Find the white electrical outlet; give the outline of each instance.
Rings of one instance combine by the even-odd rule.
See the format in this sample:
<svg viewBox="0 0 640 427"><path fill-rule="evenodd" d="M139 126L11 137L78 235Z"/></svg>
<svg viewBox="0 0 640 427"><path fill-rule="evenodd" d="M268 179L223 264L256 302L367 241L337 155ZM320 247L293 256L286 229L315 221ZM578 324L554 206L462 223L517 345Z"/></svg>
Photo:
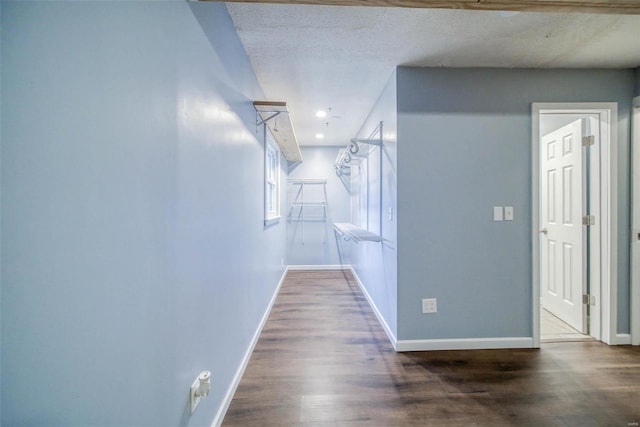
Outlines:
<svg viewBox="0 0 640 427"><path fill-rule="evenodd" d="M192 415L195 410L200 402L201 398L198 394L198 393L200 382L199 378L196 378L196 379L193 383L190 388L190 393L191 411Z"/></svg>
<svg viewBox="0 0 640 427"><path fill-rule="evenodd" d="M422 299L422 313L436 313L437 311L437 299L433 298L429 299Z"/></svg>
<svg viewBox="0 0 640 427"><path fill-rule="evenodd" d="M202 371L192 384L190 388L190 401L191 413L193 414L199 403L201 399L205 398L209 394L210 388L210 383L211 375L209 371Z"/></svg>

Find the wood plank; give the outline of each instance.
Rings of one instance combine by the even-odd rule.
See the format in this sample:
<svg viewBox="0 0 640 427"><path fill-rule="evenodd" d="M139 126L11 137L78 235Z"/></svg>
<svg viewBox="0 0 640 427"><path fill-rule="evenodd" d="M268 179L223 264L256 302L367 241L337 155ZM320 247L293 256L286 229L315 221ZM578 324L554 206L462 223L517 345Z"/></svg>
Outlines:
<svg viewBox="0 0 640 427"><path fill-rule="evenodd" d="M302 156L290 116L288 111L286 102L280 101L254 101L253 104L261 119L266 121L266 125L280 148L282 153L287 160L291 162L302 162Z"/></svg>
<svg viewBox="0 0 640 427"><path fill-rule="evenodd" d="M443 0L230 0L233 2L258 3L299 4L341 6L366 6L420 8L452 9L506 11L566 12L621 14L640 14L640 0L615 0L609 1L599 0L467 0L447 1ZM218 0L200 0L204 1L220 1Z"/></svg>
<svg viewBox="0 0 640 427"><path fill-rule="evenodd" d="M253 104L258 112L280 112L287 113L288 111L287 107L286 102L280 101L254 101Z"/></svg>
<svg viewBox="0 0 640 427"><path fill-rule="evenodd" d="M297 271L288 273L265 327L223 422L223 426L421 426L466 425L499 426L638 425L640 417L640 348L628 346L610 347L598 342L555 343L544 345L541 350L527 349L395 353L350 271Z"/></svg>

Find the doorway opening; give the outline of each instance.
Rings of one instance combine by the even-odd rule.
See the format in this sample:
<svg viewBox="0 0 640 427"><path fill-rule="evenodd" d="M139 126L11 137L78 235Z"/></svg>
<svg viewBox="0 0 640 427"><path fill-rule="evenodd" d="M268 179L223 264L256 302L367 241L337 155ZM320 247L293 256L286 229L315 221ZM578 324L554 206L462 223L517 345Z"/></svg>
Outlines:
<svg viewBox="0 0 640 427"><path fill-rule="evenodd" d="M534 346L539 347L541 339L550 341L596 339L615 345L617 304L616 293L616 178L617 174L615 144L617 117L617 103L558 103L550 104L534 103L532 113L533 201L532 223L533 261L533 330ZM541 335L542 325L546 329L552 328L551 334Z"/></svg>

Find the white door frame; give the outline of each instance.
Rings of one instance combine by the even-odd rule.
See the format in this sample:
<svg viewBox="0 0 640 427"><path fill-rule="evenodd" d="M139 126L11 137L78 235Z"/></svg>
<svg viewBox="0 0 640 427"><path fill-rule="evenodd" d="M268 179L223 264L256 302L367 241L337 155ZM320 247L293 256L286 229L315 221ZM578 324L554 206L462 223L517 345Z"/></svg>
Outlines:
<svg viewBox="0 0 640 427"><path fill-rule="evenodd" d="M631 250L630 266L631 282L631 302L630 306L631 326L631 343L634 345L640 345L640 96L633 98L632 111L632 136L631 140L632 152L631 186L632 202L632 217Z"/></svg>
<svg viewBox="0 0 640 427"><path fill-rule="evenodd" d="M600 119L600 176L599 195L600 219L596 218L600 225L600 284L599 301L601 315L599 331L595 331L600 340L610 345L616 344L617 326L617 127L618 118L617 103L532 103L532 256L533 266L532 270L533 328L533 347L540 348L540 258L540 244L539 231L540 223L539 200L540 194L539 181L540 117L540 113L573 114L597 114Z"/></svg>

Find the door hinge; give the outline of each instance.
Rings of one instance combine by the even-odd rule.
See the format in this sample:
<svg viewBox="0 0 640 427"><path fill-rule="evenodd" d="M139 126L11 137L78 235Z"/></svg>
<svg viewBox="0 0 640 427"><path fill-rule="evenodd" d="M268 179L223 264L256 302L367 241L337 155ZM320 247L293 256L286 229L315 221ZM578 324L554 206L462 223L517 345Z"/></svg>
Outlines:
<svg viewBox="0 0 640 427"><path fill-rule="evenodd" d="M595 296L588 294L584 294L583 297L583 304L588 305L594 306L596 304L596 300Z"/></svg>
<svg viewBox="0 0 640 427"><path fill-rule="evenodd" d="M585 147L587 147L595 144L595 136L591 135L589 136L583 136L582 141L582 145Z"/></svg>
<svg viewBox="0 0 640 427"><path fill-rule="evenodd" d="M593 215L587 215L583 216L583 225L590 226L596 225L595 224L595 216Z"/></svg>

